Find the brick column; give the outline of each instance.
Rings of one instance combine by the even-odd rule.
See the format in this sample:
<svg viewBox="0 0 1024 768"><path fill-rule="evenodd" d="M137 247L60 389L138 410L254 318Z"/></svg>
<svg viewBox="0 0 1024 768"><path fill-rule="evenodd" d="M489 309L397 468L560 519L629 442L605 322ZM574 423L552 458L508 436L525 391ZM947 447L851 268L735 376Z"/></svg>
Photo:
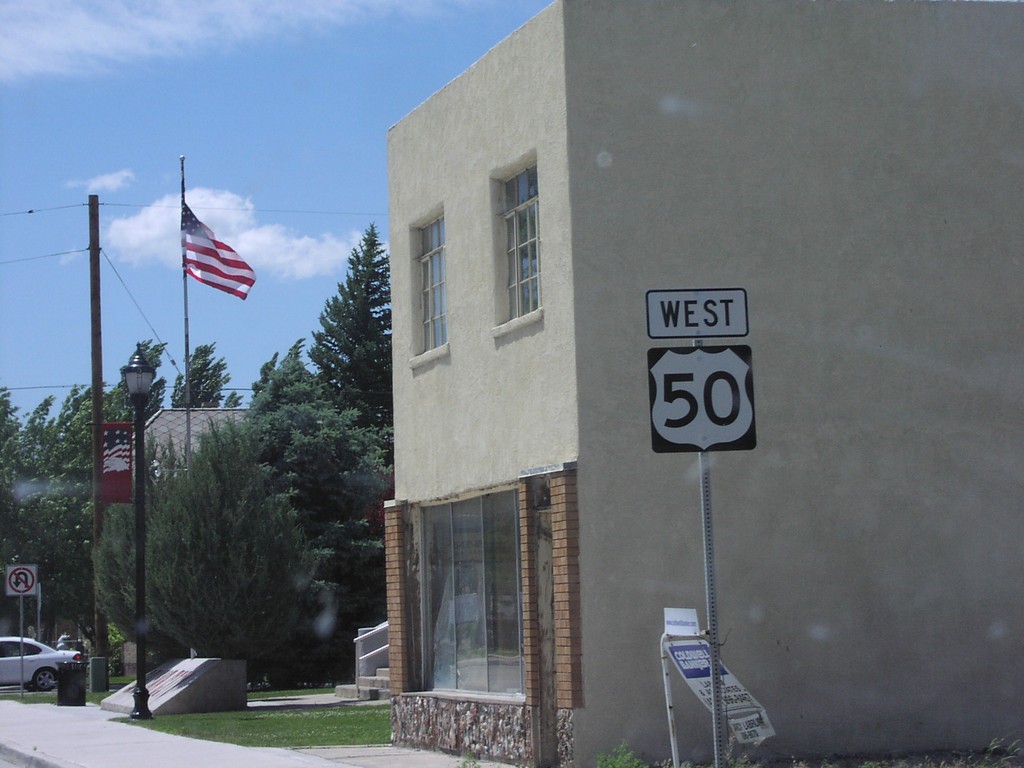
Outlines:
<svg viewBox="0 0 1024 768"><path fill-rule="evenodd" d="M576 486L576 469L553 473L550 484L552 515L552 557L554 589L555 667L557 693L557 706L561 709L582 708L584 704L582 665L581 610L579 565L579 515Z"/></svg>
<svg viewBox="0 0 1024 768"><path fill-rule="evenodd" d="M541 667L540 660L541 629L539 624L538 605L538 568L536 554L537 521L535 512L530 505L530 495L529 480L523 479L519 481L518 496L518 509L519 513L522 604L522 622L524 669L524 692L528 706L540 706Z"/></svg>
<svg viewBox="0 0 1024 768"><path fill-rule="evenodd" d="M385 506L385 548L386 570L387 610L389 626L389 649L390 689L393 696L408 690L409 682L409 651L407 630L410 625L406 598L407 582L405 520L407 508L406 504L392 503Z"/></svg>

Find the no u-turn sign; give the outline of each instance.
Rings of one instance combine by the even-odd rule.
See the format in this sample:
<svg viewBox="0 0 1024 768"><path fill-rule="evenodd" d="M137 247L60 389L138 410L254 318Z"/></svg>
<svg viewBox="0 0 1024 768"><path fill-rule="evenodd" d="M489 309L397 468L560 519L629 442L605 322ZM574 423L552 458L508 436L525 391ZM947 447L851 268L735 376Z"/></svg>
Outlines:
<svg viewBox="0 0 1024 768"><path fill-rule="evenodd" d="M6 596L38 596L38 588L37 565L7 565L5 574Z"/></svg>

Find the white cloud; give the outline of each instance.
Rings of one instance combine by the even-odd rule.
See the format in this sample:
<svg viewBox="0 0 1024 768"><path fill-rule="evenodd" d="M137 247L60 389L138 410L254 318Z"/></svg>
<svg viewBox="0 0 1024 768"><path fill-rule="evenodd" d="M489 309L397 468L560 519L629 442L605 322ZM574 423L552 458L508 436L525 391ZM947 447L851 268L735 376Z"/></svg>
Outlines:
<svg viewBox="0 0 1024 768"><path fill-rule="evenodd" d="M0 0L0 80L13 81L41 74L88 74L121 63L156 57L177 57L213 43L222 49L235 43L302 31L315 32L371 16L379 17L398 12L418 15L445 5L463 6L490 0L261 0L69 0Z"/></svg>
<svg viewBox="0 0 1024 768"><path fill-rule="evenodd" d="M187 198L189 206L200 220L216 233L218 238L232 247L258 274L287 279L299 279L324 275L341 275L352 250L360 242L363 233L353 231L343 238L327 232L316 237L298 234L278 224L259 224L252 202L228 191L197 187L189 190ZM156 201L133 216L112 220L104 240L105 249L118 259L133 264L163 263L172 268L181 268L180 231L180 198L176 195L168 195Z"/></svg>
<svg viewBox="0 0 1024 768"><path fill-rule="evenodd" d="M133 182L136 176L130 169L123 169L115 172L100 175L87 180L75 180L67 182L66 186L70 188L85 188L90 193L107 192L119 190Z"/></svg>

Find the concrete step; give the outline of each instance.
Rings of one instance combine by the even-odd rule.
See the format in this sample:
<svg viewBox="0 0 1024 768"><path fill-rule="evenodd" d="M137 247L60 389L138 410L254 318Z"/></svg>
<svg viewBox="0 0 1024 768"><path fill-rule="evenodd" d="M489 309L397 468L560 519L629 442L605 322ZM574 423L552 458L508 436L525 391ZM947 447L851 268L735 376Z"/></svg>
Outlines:
<svg viewBox="0 0 1024 768"><path fill-rule="evenodd" d="M336 686L335 693L339 698L363 700L377 700L390 698L390 677L388 668L378 668L375 675L367 676L361 676L357 678L355 683Z"/></svg>
<svg viewBox="0 0 1024 768"><path fill-rule="evenodd" d="M375 700L380 698L378 689L372 689L362 688L354 684L336 685L335 692L335 696L342 699L357 700Z"/></svg>

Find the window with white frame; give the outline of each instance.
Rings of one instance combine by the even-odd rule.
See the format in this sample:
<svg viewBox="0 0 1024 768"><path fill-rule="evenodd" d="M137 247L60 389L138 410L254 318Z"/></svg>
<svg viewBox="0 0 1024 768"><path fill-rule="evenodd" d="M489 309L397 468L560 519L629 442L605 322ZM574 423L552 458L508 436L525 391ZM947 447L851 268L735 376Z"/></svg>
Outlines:
<svg viewBox="0 0 1024 768"><path fill-rule="evenodd" d="M444 217L442 215L420 230L420 254L422 322L422 351L428 351L444 345L448 340L446 308L446 282Z"/></svg>
<svg viewBox="0 0 1024 768"><path fill-rule="evenodd" d="M506 232L506 254L508 266L508 286L509 318L513 319L538 309L541 305L539 238L538 223L538 186L537 167L533 166L521 172L504 183L504 217Z"/></svg>
<svg viewBox="0 0 1024 768"><path fill-rule="evenodd" d="M424 594L424 657L427 688L463 690L496 693L522 693L523 685L518 526L515 491L509 491L423 508Z"/></svg>

